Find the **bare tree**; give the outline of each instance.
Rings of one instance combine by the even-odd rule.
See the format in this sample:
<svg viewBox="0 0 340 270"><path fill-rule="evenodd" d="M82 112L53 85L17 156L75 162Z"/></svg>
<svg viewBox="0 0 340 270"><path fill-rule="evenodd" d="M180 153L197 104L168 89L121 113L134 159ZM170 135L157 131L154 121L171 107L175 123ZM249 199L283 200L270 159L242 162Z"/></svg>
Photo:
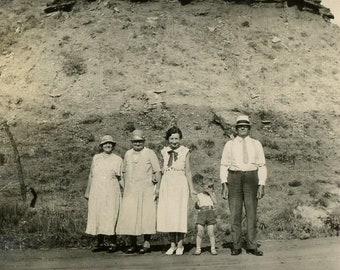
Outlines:
<svg viewBox="0 0 340 270"><path fill-rule="evenodd" d="M23 201L25 202L27 197L26 194L26 186L24 180L23 172L21 162L19 153L17 147L17 145L12 134L8 125L6 121L5 120L2 124L3 127L9 139L12 146L15 158L17 170L17 174L20 186L21 194Z"/></svg>

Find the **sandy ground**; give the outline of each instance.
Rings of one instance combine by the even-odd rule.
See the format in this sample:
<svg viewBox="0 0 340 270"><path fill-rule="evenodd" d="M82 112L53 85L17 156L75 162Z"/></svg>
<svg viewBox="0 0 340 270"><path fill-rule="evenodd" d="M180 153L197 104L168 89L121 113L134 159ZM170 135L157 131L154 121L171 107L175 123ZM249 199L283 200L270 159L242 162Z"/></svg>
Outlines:
<svg viewBox="0 0 340 270"><path fill-rule="evenodd" d="M340 269L340 240L338 236L337 238L329 238L305 240L271 241L263 242L261 248L264 252L264 257L257 257L243 253L239 256L231 257L229 249L219 248L219 256L211 256L209 252L202 253L201 256L192 256L193 249L182 256L167 256L159 252L155 252L145 255L126 255L121 252L113 254L102 253L94 254L89 250L74 249L70 250L50 250L0 251L0 269L4 270L17 269L27 270L32 269L36 270L39 269L235 269L269 270L284 269L306 269L310 270L315 269L331 270Z"/></svg>

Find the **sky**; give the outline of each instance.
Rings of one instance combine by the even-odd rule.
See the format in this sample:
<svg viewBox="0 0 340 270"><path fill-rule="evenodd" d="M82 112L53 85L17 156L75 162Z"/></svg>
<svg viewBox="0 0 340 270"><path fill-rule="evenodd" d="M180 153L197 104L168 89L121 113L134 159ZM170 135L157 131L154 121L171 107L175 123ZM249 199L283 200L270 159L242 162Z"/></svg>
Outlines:
<svg viewBox="0 0 340 270"><path fill-rule="evenodd" d="M334 15L335 19L333 20L331 20L331 22L340 26L340 0L322 0L321 4L326 7L330 8L331 9L331 13Z"/></svg>

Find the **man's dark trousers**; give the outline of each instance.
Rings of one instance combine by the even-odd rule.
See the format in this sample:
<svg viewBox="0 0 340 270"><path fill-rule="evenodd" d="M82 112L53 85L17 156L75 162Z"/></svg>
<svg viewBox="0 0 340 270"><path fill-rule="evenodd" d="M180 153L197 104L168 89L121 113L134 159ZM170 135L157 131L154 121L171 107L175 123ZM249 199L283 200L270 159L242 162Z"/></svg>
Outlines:
<svg viewBox="0 0 340 270"><path fill-rule="evenodd" d="M256 227L257 200L258 180L258 171L250 171L246 172L238 171L229 171L228 178L228 201L231 214L231 233L233 241L233 249L242 249L242 215L243 203L245 208L247 224L247 249L257 249L256 234L257 234Z"/></svg>

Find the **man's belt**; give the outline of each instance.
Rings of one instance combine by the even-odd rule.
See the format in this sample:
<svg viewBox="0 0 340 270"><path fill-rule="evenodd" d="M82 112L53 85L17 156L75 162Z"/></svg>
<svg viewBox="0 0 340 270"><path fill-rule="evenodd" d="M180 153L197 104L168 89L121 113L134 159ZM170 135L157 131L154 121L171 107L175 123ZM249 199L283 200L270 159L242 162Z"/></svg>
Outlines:
<svg viewBox="0 0 340 270"><path fill-rule="evenodd" d="M232 170L228 170L229 173L234 174L242 174L256 172L259 170L246 171Z"/></svg>
<svg viewBox="0 0 340 270"><path fill-rule="evenodd" d="M198 209L203 210L214 210L215 209L214 206L210 205L208 206L202 206Z"/></svg>

